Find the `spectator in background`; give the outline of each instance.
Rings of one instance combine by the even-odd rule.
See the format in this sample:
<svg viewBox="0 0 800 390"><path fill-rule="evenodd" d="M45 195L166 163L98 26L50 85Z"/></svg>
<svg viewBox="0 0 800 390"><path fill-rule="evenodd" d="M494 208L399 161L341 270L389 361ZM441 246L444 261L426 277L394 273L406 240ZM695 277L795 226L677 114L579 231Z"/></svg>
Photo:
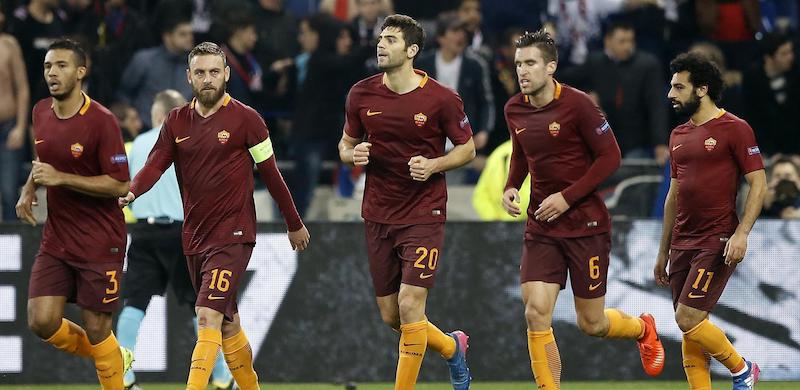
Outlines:
<svg viewBox="0 0 800 390"><path fill-rule="evenodd" d="M729 65L732 69L745 70L751 61L757 54L757 47L755 43L756 33L760 32L762 23L759 4L759 0L695 0L695 10L700 33L706 37L713 40L722 50L726 55Z"/></svg>
<svg viewBox="0 0 800 390"><path fill-rule="evenodd" d="M489 37L485 35L481 28L482 24L481 2L478 0L461 0L457 11L459 19L463 22L468 35L468 49L488 63L492 61L494 54L493 50L489 45Z"/></svg>
<svg viewBox="0 0 800 390"><path fill-rule="evenodd" d="M477 150L482 149L487 143L489 136L495 125L495 108L487 64L480 58L466 51L467 41L466 23L457 15L450 13L444 13L438 18L436 30L437 49L421 56L416 62L416 66L444 85L458 92L464 104L464 110L474 130L473 139Z"/></svg>
<svg viewBox="0 0 800 390"><path fill-rule="evenodd" d="M65 12L59 8L59 0L30 0L29 4L20 6L15 10L8 27L8 32L18 40L25 62L31 101L37 101L49 96L49 92L42 76L44 57L50 44L64 36L66 32L65 24L66 18Z"/></svg>
<svg viewBox="0 0 800 390"><path fill-rule="evenodd" d="M255 13L258 36L255 55L259 63L265 68L264 79L265 98L262 105L272 111L281 112L288 111L291 102L287 95L289 80L287 72L292 64L292 58L300 52L297 40L292 38L298 36L298 22L292 13L284 9L282 0L258 0L259 8ZM272 114L268 112L264 119L270 124L274 124L271 119ZM271 136L280 136L280 131L271 131ZM280 130L279 126L272 126L270 130ZM274 143L280 139L273 139Z"/></svg>
<svg viewBox="0 0 800 390"><path fill-rule="evenodd" d="M2 32L5 24L5 16L0 10L0 203L2 211L0 221L16 221L15 199L19 197L20 179L20 170L23 159L23 148L27 134L30 96L25 66L20 45L13 36Z"/></svg>
<svg viewBox="0 0 800 390"><path fill-rule="evenodd" d="M227 88L228 93L241 102L255 108L257 111L261 111L259 97L263 89L263 72L261 66L256 59L253 52L258 40L258 36L252 14L248 7L232 13L227 19L227 28L229 35L226 44L221 46L226 56L227 64L231 70Z"/></svg>
<svg viewBox="0 0 800 390"><path fill-rule="evenodd" d="M494 150L487 159L485 166L475 187L472 198L472 205L482 221L525 221L528 213L521 213L515 218L503 209L502 198L508 176L512 151L512 141L509 139ZM519 204L520 210L527 210L530 200L530 175L528 175L519 190Z"/></svg>
<svg viewBox="0 0 800 390"><path fill-rule="evenodd" d="M623 22L615 22L608 27L604 40L604 51L591 53L583 65L565 70L560 74L561 80L571 84L589 93L605 113L612 125L624 158L655 158L659 164L663 165L669 154L666 144L668 137L668 107L664 98L662 66L651 54L636 51L635 32L631 26Z"/></svg>
<svg viewBox="0 0 800 390"><path fill-rule="evenodd" d="M83 44L87 48L94 48L98 42L98 34L101 18L99 4L96 4L94 0L66 0L62 2L67 17L65 22L66 33L72 37L77 37Z"/></svg>
<svg viewBox="0 0 800 390"><path fill-rule="evenodd" d="M743 85L745 100L745 117L757 134L762 151L767 154L780 153L800 153L800 122L797 118L797 111L800 106L800 81L794 69L794 44L788 36L780 34L767 34L760 42L762 57L744 76Z"/></svg>
<svg viewBox="0 0 800 390"><path fill-rule="evenodd" d="M363 75L363 65L366 57L374 54L374 47L354 51L349 29L327 14L316 14L301 20L298 40L302 48L301 54L295 57L292 72L294 111L290 145L291 153L296 163L290 186L301 218L305 216L313 198L314 190L320 178L323 161L336 159L337 153L337 146L344 123L342 112L349 87Z"/></svg>
<svg viewBox="0 0 800 390"><path fill-rule="evenodd" d="M357 13L349 25L354 40L355 45L362 46L367 46L374 47L376 44L376 38L380 32L380 28L386 15L382 11L383 4L383 0L355 0Z"/></svg>
<svg viewBox="0 0 800 390"><path fill-rule="evenodd" d="M135 107L141 118L149 118L149 113L153 98L157 92L167 89L174 89L179 91L188 99L192 97L192 91L187 79L187 55L194 45L191 25L188 19L175 19L164 22L164 28L162 32L162 45L155 47L138 51L123 72L120 84L119 99ZM150 127L150 123L146 123L146 127Z"/></svg>
<svg viewBox="0 0 800 390"><path fill-rule="evenodd" d="M774 162L771 171L769 183L766 194L764 198L763 212L763 216L786 219L800 219L800 170L796 164L789 159L783 158Z"/></svg>
<svg viewBox="0 0 800 390"><path fill-rule="evenodd" d="M123 141L126 143L132 141L136 138L143 128L143 124L140 116L135 108L127 103L117 102L111 106L110 110L114 115L119 123L122 134Z"/></svg>
<svg viewBox="0 0 800 390"><path fill-rule="evenodd" d="M616 0L548 0L548 6L547 11L555 25L558 38L556 42L559 48L560 69L564 69L570 65L579 65L584 63L592 46L600 39L602 21L605 17L622 9L625 3L637 0L626 0L622 1Z"/></svg>
<svg viewBox="0 0 800 390"><path fill-rule="evenodd" d="M688 52L698 52L704 54L717 64L723 77L725 89L720 100L719 106L731 112L743 113L746 111L744 105L744 97L742 87L742 80L743 76L741 71L728 69L724 55L720 49L712 43L708 42L699 42L694 44L689 48Z"/></svg>
<svg viewBox="0 0 800 390"><path fill-rule="evenodd" d="M116 90L119 84L120 76L136 51L147 46L155 37L146 26L145 21L140 13L126 4L126 0L109 0L104 4L103 15L98 30L98 39L96 49L97 66L94 72L101 73L101 79L108 83L111 90ZM102 102L106 104L110 102Z"/></svg>

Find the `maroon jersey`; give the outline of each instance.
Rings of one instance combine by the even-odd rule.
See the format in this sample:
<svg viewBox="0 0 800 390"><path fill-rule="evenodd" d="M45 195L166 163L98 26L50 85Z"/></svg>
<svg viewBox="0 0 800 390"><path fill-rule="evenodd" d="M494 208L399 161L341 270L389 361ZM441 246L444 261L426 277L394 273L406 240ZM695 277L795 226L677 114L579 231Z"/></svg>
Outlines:
<svg viewBox="0 0 800 390"><path fill-rule="evenodd" d="M66 119L59 119L53 111L53 98L43 99L34 106L32 115L35 149L40 161L51 165L58 171L87 177L106 175L120 181L129 181L128 165L119 127L113 114L104 107L83 94L84 104L76 115ZM58 258L97 262L122 261L126 245L126 231L123 214L117 203L117 197L95 197L77 192L66 187L47 187L47 219L44 226L41 251Z"/></svg>
<svg viewBox="0 0 800 390"><path fill-rule="evenodd" d="M426 181L416 181L411 178L408 163L411 157L419 155L431 159L445 155L445 144L448 137L456 146L470 141L472 133L471 127L464 112L462 99L452 90L431 79L423 71L414 71L424 76L418 88L405 94L397 94L383 84L383 73L364 79L352 87L347 98L345 132L349 137L364 139L371 144L362 209L362 217L370 221L389 224L419 224L445 221L447 196L445 176L443 172L434 174Z"/></svg>
<svg viewBox="0 0 800 390"><path fill-rule="evenodd" d="M595 191L596 187L616 170L621 160L620 151L612 130L602 113L586 94L574 88L555 82L554 100L540 109L531 105L527 96L520 93L512 97L505 106L505 114L511 137L513 149L507 187L519 188L529 171L531 175L531 201L529 206L526 233L557 237L577 237L593 235L610 231L610 217L603 201ZM571 208L552 222L534 220L534 213L540 203L548 196L560 191Z"/></svg>
<svg viewBox="0 0 800 390"><path fill-rule="evenodd" d="M254 185L253 162L248 149L268 139L268 130L261 116L254 110L226 94L222 105L217 112L206 118L198 114L194 108L194 101L171 111L163 125L158 139L149 156L145 168L136 176L131 190L137 197L148 190L158 179L158 175L150 175L150 169L156 169L159 175L174 162L184 208L183 243L185 255L193 255L228 244L241 243L254 243L256 234L256 220L253 196Z"/></svg>
<svg viewBox="0 0 800 390"><path fill-rule="evenodd" d="M672 238L671 247L678 249L690 249L719 248L735 230L739 222L736 213L736 197L741 175L764 168L761 154L752 129L745 121L722 110L717 117L700 126L696 126L690 121L675 128L670 135L671 177L678 181L677 212Z"/></svg>

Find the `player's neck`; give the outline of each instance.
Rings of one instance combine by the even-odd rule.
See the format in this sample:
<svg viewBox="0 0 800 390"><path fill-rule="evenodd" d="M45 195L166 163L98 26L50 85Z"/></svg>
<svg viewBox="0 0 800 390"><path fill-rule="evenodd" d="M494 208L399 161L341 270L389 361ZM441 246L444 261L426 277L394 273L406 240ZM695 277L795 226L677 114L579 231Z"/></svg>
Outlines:
<svg viewBox="0 0 800 390"><path fill-rule="evenodd" d="M215 102L212 106L208 107L202 104L199 99L195 99L194 108L197 113L202 117L206 118L212 115L218 111L223 104L227 96L226 92L222 97Z"/></svg>
<svg viewBox="0 0 800 390"><path fill-rule="evenodd" d="M66 99L60 100L53 98L53 109L57 117L61 119L65 119L70 118L79 112L85 101L83 94L77 84L75 88Z"/></svg>
<svg viewBox="0 0 800 390"><path fill-rule="evenodd" d="M691 116L690 120L694 126L700 126L719 116L721 111L719 107L717 107L715 103L709 99L701 102L700 106L696 112Z"/></svg>
<svg viewBox="0 0 800 390"><path fill-rule="evenodd" d="M410 92L419 87L423 77L415 72L414 73L413 66L410 62L400 67L384 73L383 82L390 90L398 94L404 94Z"/></svg>
<svg viewBox="0 0 800 390"><path fill-rule="evenodd" d="M532 95L528 95L528 98L531 105L537 108L543 107L551 102L555 99L555 82L552 78L547 82L546 82L543 88L536 93Z"/></svg>

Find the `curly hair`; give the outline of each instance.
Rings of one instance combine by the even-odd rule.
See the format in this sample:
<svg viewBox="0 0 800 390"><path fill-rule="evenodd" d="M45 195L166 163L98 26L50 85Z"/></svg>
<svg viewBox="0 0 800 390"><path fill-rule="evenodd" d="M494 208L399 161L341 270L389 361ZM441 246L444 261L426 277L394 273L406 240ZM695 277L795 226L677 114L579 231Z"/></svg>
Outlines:
<svg viewBox="0 0 800 390"><path fill-rule="evenodd" d="M670 70L672 74L685 71L689 73L689 80L695 88L705 86L708 88L707 95L715 102L719 101L724 88L724 84L721 72L718 66L704 54L693 52L680 54L670 62Z"/></svg>
<svg viewBox="0 0 800 390"><path fill-rule="evenodd" d="M545 62L558 61L558 54L555 41L545 29L541 29L535 32L531 32L527 31L516 40L515 44L516 48L521 48L533 46L539 49Z"/></svg>

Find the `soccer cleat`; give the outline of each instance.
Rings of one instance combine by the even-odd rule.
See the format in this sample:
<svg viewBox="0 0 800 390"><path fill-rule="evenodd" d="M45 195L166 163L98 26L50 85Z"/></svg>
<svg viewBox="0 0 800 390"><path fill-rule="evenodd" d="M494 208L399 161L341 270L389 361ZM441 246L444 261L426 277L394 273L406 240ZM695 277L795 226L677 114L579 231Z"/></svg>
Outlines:
<svg viewBox="0 0 800 390"><path fill-rule="evenodd" d="M467 364L466 357L469 336L462 331L457 330L447 334L454 339L456 343L456 349L454 355L446 361L449 367L451 382L453 385L454 390L468 390L470 385L471 379L470 372Z"/></svg>
<svg viewBox="0 0 800 390"><path fill-rule="evenodd" d="M231 378L229 382L215 381L217 380L212 381L212 390L232 390L238 387L234 387L235 383L235 382L233 378Z"/></svg>
<svg viewBox="0 0 800 390"><path fill-rule="evenodd" d="M744 361L747 367L747 371L740 375L733 377L733 390L752 390L758 381L760 374L760 369L758 365L753 362Z"/></svg>
<svg viewBox="0 0 800 390"><path fill-rule="evenodd" d="M123 360L123 377L129 371L131 370L134 361L134 357L133 353L130 349L120 346L120 350Z"/></svg>
<svg viewBox="0 0 800 390"><path fill-rule="evenodd" d="M662 343L659 338L656 329L654 317L648 313L643 313L640 317L643 321L645 325L645 330L644 335L641 339L637 340L639 350L644 370L649 376L655 377L661 374L664 368L665 358L665 352Z"/></svg>

